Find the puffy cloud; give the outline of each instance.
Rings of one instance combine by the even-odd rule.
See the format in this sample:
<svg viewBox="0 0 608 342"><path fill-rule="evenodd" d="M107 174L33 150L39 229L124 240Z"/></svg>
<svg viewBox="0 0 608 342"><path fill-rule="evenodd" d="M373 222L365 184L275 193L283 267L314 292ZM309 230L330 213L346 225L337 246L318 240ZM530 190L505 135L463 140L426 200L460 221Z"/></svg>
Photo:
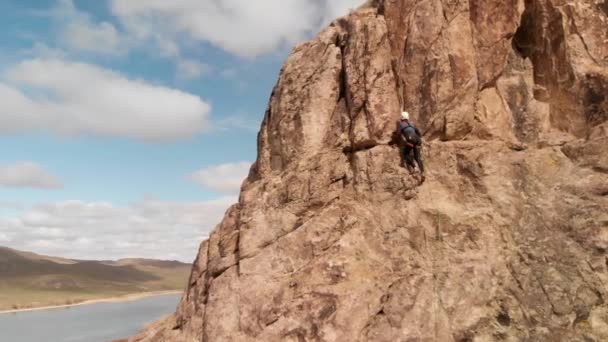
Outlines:
<svg viewBox="0 0 608 342"><path fill-rule="evenodd" d="M177 78L185 80L197 79L209 71L209 66L203 63L194 60L184 59L179 59L177 63Z"/></svg>
<svg viewBox="0 0 608 342"><path fill-rule="evenodd" d="M1 232L0 233L0 243L5 243L10 241L10 239L8 235L8 234Z"/></svg>
<svg viewBox="0 0 608 342"><path fill-rule="evenodd" d="M237 77L238 75L238 71L234 68L229 68L225 69L220 72L220 76L226 79L233 79Z"/></svg>
<svg viewBox="0 0 608 342"><path fill-rule="evenodd" d="M11 247L49 255L83 259L115 259L127 257L141 257L167 259L176 259L188 262L192 262L200 243L221 220L226 209L237 200L233 197L226 197L218 199L200 202L170 202L148 199L122 207L104 202L96 202L68 201L39 204L19 214L17 218L0 218L0 241Z"/></svg>
<svg viewBox="0 0 608 342"><path fill-rule="evenodd" d="M186 80L198 78L208 70L206 64L183 58L178 43L159 34L153 33L146 37L153 41L151 45L134 30L126 31L107 21L94 21L88 13L78 9L75 5L73 0L57 0L55 5L49 10L41 12L55 19L59 28L58 37L58 43L70 52L81 51L105 55L124 55L133 49L143 48L150 45L157 47L155 53L164 58L174 59L177 78ZM40 56L47 56L51 48L43 49L38 48L32 50L41 52ZM40 47L46 47L39 43L35 43Z"/></svg>
<svg viewBox="0 0 608 342"><path fill-rule="evenodd" d="M260 119L254 119L252 115L248 114L243 111L238 111L234 113L236 114L225 115L215 120L212 125L212 130L222 131L233 130L235 129L252 133L257 133L260 127Z"/></svg>
<svg viewBox="0 0 608 342"><path fill-rule="evenodd" d="M39 165L32 162L24 161L12 164L0 165L0 186L20 188L31 188L54 189L63 187L62 181ZM3 203L6 203L8 207L8 202L2 202L0 206L4 206ZM11 207L14 207L14 203L12 203Z"/></svg>
<svg viewBox="0 0 608 342"><path fill-rule="evenodd" d="M197 79L205 72L204 64L192 62L183 51L193 47L196 43L207 42L228 52L243 57L253 57L291 47L312 35L335 18L362 4L365 0L265 0L261 1L239 0L219 0L215 1L185 0L166 1L162 0L135 1L127 0L110 0L110 11L117 18L118 24L108 21L95 21L90 14L78 9L72 0L58 0L51 9L40 12L55 19L59 28L58 43L68 51L81 51L109 55L123 55L134 49L144 49L161 57L173 59L176 69L176 76L181 79Z"/></svg>
<svg viewBox="0 0 608 342"><path fill-rule="evenodd" d="M112 23L105 21L97 23L93 21L87 13L78 10L75 6L73 0L58 0L56 6L50 11L50 15L60 22L62 27L60 34L61 40L69 47L76 50L113 55L125 53L128 48L127 37L119 32L119 31Z"/></svg>
<svg viewBox="0 0 608 342"><path fill-rule="evenodd" d="M110 54L117 54L121 53L121 40L119 32L117 30L112 24L105 22L98 24L94 24L87 22L75 22L67 25L64 32L64 39L70 47L80 50Z"/></svg>
<svg viewBox="0 0 608 342"><path fill-rule="evenodd" d="M236 163L230 163L212 166L196 171L190 176L193 181L209 189L220 192L230 194L239 192L242 183L248 174L251 164L250 162L240 162Z"/></svg>
<svg viewBox="0 0 608 342"><path fill-rule="evenodd" d="M211 1L189 0L175 0L171 1L161 0L135 1L129 0L111 0L111 10L121 21L126 30L140 39L151 38L158 40L176 40L182 36L199 41L205 41L240 56L251 57L275 51L286 46L294 45L320 29L335 17L346 14L348 10L362 4L365 0L265 0L261 1L241 0L223 0Z"/></svg>
<svg viewBox="0 0 608 342"><path fill-rule="evenodd" d="M14 201L0 200L0 209L10 209L19 210L24 208L22 204L16 201Z"/></svg>
<svg viewBox="0 0 608 342"><path fill-rule="evenodd" d="M253 57L288 48L311 36L333 19L362 4L365 0L265 0L261 1L239 0L219 0L215 1L185 0L166 1L162 0L135 1L127 0L110 0L110 9L119 24L108 21L95 21L90 14L78 9L72 0L57 0L55 6L43 13L55 19L59 28L59 44L70 51L82 51L110 55L123 55L134 49L144 49L158 56L172 59L175 63L177 79L196 79L205 73L204 63L193 63L191 56L197 52L184 53L199 43L207 42L228 52L243 57Z"/></svg>
<svg viewBox="0 0 608 342"><path fill-rule="evenodd" d="M56 59L63 59L67 57L68 53L61 49L49 47L47 44L40 42L35 42L32 47L24 51L25 55L39 58Z"/></svg>
<svg viewBox="0 0 608 342"><path fill-rule="evenodd" d="M5 74L8 83L0 83L0 96L3 100L3 104L0 108L0 133L5 132L13 133L28 130L48 130L65 135L91 134L104 136L125 137L154 141L171 140L189 137L206 129L210 106L197 96L182 91L127 78L122 74L93 65L84 63L71 62L58 59L32 59L17 64Z"/></svg>

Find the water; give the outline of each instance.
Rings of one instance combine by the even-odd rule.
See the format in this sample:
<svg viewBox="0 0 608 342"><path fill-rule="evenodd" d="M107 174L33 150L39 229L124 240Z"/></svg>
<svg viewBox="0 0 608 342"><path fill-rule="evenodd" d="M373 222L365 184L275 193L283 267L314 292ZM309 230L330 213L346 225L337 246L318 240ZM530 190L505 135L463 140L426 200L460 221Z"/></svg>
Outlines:
<svg viewBox="0 0 608 342"><path fill-rule="evenodd" d="M70 308L26 312L7 314L0 314L0 342L106 342L131 336L137 333L143 326L156 320L167 314L174 312L180 297L179 295L168 295L151 297L129 302L103 303L79 306Z"/></svg>

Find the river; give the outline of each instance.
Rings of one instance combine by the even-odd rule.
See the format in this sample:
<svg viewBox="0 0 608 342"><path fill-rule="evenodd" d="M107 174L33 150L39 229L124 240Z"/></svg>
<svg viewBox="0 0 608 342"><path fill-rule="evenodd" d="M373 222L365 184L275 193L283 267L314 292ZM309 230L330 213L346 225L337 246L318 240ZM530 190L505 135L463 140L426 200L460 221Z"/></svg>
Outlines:
<svg viewBox="0 0 608 342"><path fill-rule="evenodd" d="M0 314L0 341L5 342L106 342L134 335L145 325L175 311L180 295L165 295L144 298L133 301L91 304L76 307L4 314Z"/></svg>

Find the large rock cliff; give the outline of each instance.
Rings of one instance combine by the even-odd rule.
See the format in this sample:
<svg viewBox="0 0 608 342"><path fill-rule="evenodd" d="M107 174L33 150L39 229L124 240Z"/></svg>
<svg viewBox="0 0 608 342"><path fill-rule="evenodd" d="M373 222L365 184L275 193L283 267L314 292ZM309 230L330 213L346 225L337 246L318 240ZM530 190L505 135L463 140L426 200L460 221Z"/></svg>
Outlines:
<svg viewBox="0 0 608 342"><path fill-rule="evenodd" d="M189 286L175 315L143 331L135 341L608 341L608 1L602 0L374 0L332 24L311 41L296 47L287 60L272 94L259 135L258 158L242 188L239 201L201 247L193 268ZM401 108L409 110L424 134L427 180L423 185L403 168L392 136Z"/></svg>

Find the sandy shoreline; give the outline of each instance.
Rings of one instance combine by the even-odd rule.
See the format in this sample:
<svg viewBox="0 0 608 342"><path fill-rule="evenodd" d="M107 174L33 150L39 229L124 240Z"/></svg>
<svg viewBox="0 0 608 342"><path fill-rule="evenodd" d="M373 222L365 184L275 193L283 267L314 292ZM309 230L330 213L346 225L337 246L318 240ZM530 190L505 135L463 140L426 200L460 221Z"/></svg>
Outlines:
<svg viewBox="0 0 608 342"><path fill-rule="evenodd" d="M169 295L180 294L184 291L173 290L175 291L160 291L139 293L131 294L123 296L107 298L95 299L72 304L59 305L27 308L19 309L4 310L0 310L0 314L4 314L26 312L32 311L51 310L59 309L68 308L79 306L103 303L128 302L149 297Z"/></svg>

